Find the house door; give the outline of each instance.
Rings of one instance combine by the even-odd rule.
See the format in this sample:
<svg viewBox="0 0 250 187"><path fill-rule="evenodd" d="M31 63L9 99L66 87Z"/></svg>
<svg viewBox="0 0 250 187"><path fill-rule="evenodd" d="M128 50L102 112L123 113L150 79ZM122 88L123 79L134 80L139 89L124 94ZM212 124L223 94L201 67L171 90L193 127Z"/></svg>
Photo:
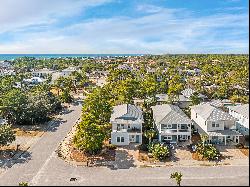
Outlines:
<svg viewBox="0 0 250 187"><path fill-rule="evenodd" d="M135 142L135 135L131 135L130 138L130 142Z"/></svg>
<svg viewBox="0 0 250 187"><path fill-rule="evenodd" d="M136 143L139 143L140 142L140 138L139 135L136 135Z"/></svg>

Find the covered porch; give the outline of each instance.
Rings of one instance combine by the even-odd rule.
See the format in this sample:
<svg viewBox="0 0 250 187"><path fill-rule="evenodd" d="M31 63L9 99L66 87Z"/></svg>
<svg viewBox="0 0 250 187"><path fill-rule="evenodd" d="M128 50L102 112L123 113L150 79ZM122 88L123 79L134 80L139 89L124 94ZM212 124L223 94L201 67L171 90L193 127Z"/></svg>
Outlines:
<svg viewBox="0 0 250 187"><path fill-rule="evenodd" d="M235 145L239 143L240 143L240 137L243 136L243 135L236 131L232 130L222 130L224 131L219 131L207 132L208 138L208 143L222 145Z"/></svg>

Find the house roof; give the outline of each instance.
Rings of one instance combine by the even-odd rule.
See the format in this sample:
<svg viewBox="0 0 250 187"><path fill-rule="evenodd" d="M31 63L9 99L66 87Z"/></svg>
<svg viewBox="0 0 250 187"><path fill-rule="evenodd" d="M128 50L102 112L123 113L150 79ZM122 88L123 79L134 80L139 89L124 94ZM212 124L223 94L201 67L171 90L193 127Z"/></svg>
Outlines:
<svg viewBox="0 0 250 187"><path fill-rule="evenodd" d="M223 107L223 104L221 100L213 100L209 102L210 105L216 107Z"/></svg>
<svg viewBox="0 0 250 187"><path fill-rule="evenodd" d="M167 101L168 101L168 95L166 94L156 94L156 100L160 102Z"/></svg>
<svg viewBox="0 0 250 187"><path fill-rule="evenodd" d="M189 118L178 106L166 104L162 104L164 105L158 105L151 107L153 111L154 117L154 119L156 123L165 124L188 124L192 123L191 119L189 119Z"/></svg>
<svg viewBox="0 0 250 187"><path fill-rule="evenodd" d="M113 109L113 113L111 115L111 119L109 120L114 121L116 119L134 120L143 120L142 110L138 107L134 105L128 104L122 104L124 105L119 105L114 107Z"/></svg>
<svg viewBox="0 0 250 187"><path fill-rule="evenodd" d="M208 120L214 121L223 120L237 120L234 117L227 113L213 106L212 106L208 103L204 103L197 105L189 107L193 110L200 116L207 121Z"/></svg>
<svg viewBox="0 0 250 187"><path fill-rule="evenodd" d="M246 116L249 120L249 104L243 104L245 105L232 106L228 107L229 109L234 111L244 116L245 118Z"/></svg>
<svg viewBox="0 0 250 187"><path fill-rule="evenodd" d="M192 96L192 94L196 91L192 90L194 89L188 88L186 90L185 88L182 92L181 90L181 94L185 97L190 98L188 97Z"/></svg>

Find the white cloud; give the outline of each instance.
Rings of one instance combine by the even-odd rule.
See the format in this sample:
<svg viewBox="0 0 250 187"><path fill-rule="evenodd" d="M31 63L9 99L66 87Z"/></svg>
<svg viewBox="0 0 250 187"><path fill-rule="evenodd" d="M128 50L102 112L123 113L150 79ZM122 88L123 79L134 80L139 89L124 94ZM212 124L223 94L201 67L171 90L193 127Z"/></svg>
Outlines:
<svg viewBox="0 0 250 187"><path fill-rule="evenodd" d="M248 53L248 13L243 13L237 14L223 13L200 17L196 17L187 10L181 9L170 9L151 7L150 14L135 18L129 17L115 17L103 19L91 19L63 28L55 28L41 32L33 32L21 33L18 41L0 45L0 53L152 53L156 54L171 53ZM138 9L144 11L148 6L143 6ZM57 14L56 17L65 15Z"/></svg>
<svg viewBox="0 0 250 187"><path fill-rule="evenodd" d="M35 25L48 25L56 22L58 18L61 18L67 16L72 16L77 14L84 10L85 8L99 5L106 2L111 1L109 0L52 0L0 0L0 27L1 25L0 33L8 32L25 27Z"/></svg>

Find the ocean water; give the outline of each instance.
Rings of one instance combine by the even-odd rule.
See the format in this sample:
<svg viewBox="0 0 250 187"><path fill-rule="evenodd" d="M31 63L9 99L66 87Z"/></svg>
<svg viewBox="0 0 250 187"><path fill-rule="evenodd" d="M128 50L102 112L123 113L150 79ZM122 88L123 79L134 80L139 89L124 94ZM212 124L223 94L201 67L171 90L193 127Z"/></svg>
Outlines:
<svg viewBox="0 0 250 187"><path fill-rule="evenodd" d="M11 60L22 57L34 57L39 59L46 58L51 58L68 57L104 57L111 56L109 57L124 56L141 56L145 54L0 54L0 60Z"/></svg>

